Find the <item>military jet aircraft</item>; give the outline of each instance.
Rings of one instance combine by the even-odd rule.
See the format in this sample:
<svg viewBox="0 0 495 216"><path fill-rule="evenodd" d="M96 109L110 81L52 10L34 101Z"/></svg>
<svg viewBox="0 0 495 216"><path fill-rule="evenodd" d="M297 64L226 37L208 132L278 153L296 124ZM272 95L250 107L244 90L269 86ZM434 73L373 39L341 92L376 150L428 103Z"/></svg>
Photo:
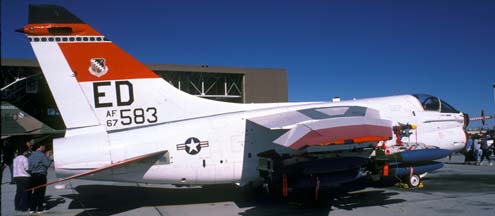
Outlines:
<svg viewBox="0 0 495 216"><path fill-rule="evenodd" d="M108 181L139 182L186 185L202 185L228 183L264 186L270 193L286 197L301 191L317 195L319 190L335 188L364 178L377 182L392 178L400 179L416 187L421 181L419 175L442 167L442 163L434 161L464 147L466 143L465 127L468 117L438 97L422 94L393 96L334 102L319 102L240 104L213 101L190 95L177 89L120 48L113 42L64 8L56 5L30 5L28 25L16 31L27 35L67 128L65 137L54 140L53 148L56 174L62 178L58 182L74 178Z"/></svg>

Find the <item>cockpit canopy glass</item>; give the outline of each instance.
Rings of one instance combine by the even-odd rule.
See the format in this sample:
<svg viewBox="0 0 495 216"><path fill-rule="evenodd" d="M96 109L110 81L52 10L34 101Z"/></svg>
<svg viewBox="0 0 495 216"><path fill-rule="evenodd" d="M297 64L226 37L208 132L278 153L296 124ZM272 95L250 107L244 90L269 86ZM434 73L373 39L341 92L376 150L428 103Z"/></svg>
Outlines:
<svg viewBox="0 0 495 216"><path fill-rule="evenodd" d="M438 97L433 96L425 94L414 94L413 96L417 98L423 107L425 111L435 111L445 113L459 113L459 111L455 109L455 108L444 101L439 99Z"/></svg>

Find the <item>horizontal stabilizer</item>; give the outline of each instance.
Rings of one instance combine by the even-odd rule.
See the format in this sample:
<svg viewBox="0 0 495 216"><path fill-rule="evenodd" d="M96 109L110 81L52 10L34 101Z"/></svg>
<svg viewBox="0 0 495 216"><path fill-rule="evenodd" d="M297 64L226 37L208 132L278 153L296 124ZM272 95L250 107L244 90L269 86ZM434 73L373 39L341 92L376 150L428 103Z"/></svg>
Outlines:
<svg viewBox="0 0 495 216"><path fill-rule="evenodd" d="M161 151L139 156L121 161L105 166L98 168L93 169L86 172L81 173L64 178L41 185L31 188L30 188L25 191L33 190L38 188L45 187L49 185L54 184L72 179L81 177L89 175L106 170L119 167L122 166L147 159L160 156L166 153L168 151L166 150L162 151Z"/></svg>

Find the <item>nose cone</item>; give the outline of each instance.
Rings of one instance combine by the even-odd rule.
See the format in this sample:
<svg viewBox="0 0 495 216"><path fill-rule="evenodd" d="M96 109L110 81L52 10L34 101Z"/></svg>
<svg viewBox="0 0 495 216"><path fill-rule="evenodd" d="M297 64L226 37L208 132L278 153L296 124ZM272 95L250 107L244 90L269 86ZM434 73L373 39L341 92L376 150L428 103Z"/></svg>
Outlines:
<svg viewBox="0 0 495 216"><path fill-rule="evenodd" d="M467 113L462 113L464 118L463 133L464 131L464 145L462 146L463 147L455 150L458 151L465 149L468 143L469 135L468 137L467 130L466 131L467 127L468 126L470 121L469 116Z"/></svg>
<svg viewBox="0 0 495 216"><path fill-rule="evenodd" d="M464 117L464 128L468 128L466 127L468 126L470 122L469 115L466 113L462 113Z"/></svg>
<svg viewBox="0 0 495 216"><path fill-rule="evenodd" d="M463 148L459 150L465 149L467 146L469 137L467 132L464 128L464 132L465 140Z"/></svg>

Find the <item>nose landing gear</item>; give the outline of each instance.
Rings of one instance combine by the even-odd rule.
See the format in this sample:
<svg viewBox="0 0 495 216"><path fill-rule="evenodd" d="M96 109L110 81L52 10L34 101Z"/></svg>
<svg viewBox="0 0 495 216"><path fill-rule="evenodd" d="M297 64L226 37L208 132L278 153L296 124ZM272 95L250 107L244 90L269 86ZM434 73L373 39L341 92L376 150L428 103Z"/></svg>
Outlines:
<svg viewBox="0 0 495 216"><path fill-rule="evenodd" d="M421 178L421 175L414 175L416 174L409 176L403 178L401 182L398 183L398 186L404 189L410 189L423 188L424 186L423 182Z"/></svg>
<svg viewBox="0 0 495 216"><path fill-rule="evenodd" d="M408 178L407 184L411 187L414 188L418 187L421 183L421 180L419 176L417 175L413 175L409 177Z"/></svg>

